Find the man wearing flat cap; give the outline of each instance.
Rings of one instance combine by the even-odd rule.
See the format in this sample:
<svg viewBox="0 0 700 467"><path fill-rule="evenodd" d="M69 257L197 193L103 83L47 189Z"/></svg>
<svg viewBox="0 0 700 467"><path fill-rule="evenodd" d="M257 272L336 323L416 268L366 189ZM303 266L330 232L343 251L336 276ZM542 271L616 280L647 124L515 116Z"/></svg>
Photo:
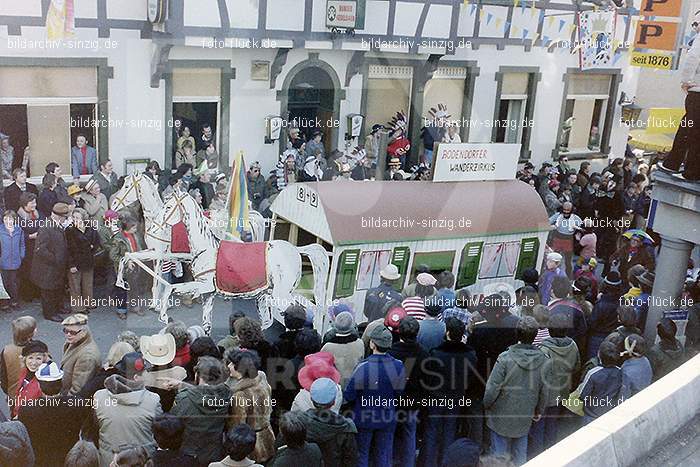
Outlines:
<svg viewBox="0 0 700 467"><path fill-rule="evenodd" d="M393 441L397 420L395 403L404 390L406 381L406 373L403 363L386 353L391 349L393 340L390 330L384 326L378 326L372 330L369 336L372 354L357 366L346 386L343 399L352 404L352 417L357 429L358 461L357 465L362 466L373 465L381 467L390 467L392 463L392 455ZM373 444L375 449L369 449Z"/></svg>
<svg viewBox="0 0 700 467"><path fill-rule="evenodd" d="M65 339L61 368L64 373L62 381L62 394L77 395L101 365L101 355L98 347L92 338L88 323L88 315L79 313L68 316L62 322Z"/></svg>
<svg viewBox="0 0 700 467"><path fill-rule="evenodd" d="M64 226L69 214L69 205L60 202L55 204L52 209L52 214L39 229L36 241L31 273L31 279L40 290L41 294L42 313L45 319L60 322L65 318L61 315L64 309L63 299L66 286L67 258L67 245L64 230Z"/></svg>

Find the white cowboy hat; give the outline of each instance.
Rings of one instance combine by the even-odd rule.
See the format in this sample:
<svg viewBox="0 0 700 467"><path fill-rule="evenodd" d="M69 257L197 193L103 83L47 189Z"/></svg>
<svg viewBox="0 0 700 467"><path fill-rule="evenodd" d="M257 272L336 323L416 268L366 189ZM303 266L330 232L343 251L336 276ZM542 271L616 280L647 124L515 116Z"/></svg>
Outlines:
<svg viewBox="0 0 700 467"><path fill-rule="evenodd" d="M398 280L401 276L397 267L393 264L389 263L380 270L380 277L384 278L388 280Z"/></svg>
<svg viewBox="0 0 700 467"><path fill-rule="evenodd" d="M145 360L154 365L165 365L172 362L175 356L176 350L176 345L175 340L172 334L167 333L165 334L158 334L150 336L142 336L140 339L140 349Z"/></svg>

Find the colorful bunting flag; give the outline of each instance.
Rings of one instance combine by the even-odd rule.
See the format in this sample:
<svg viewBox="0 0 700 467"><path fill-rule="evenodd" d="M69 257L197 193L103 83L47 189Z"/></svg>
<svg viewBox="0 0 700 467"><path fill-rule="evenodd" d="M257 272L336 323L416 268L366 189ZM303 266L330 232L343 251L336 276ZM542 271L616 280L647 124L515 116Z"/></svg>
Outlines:
<svg viewBox="0 0 700 467"><path fill-rule="evenodd" d="M559 32L561 32L566 22L565 20L560 20L559 23Z"/></svg>
<svg viewBox="0 0 700 467"><path fill-rule="evenodd" d="M489 13L487 15L487 19L486 24L488 25L491 21L493 18L493 14Z"/></svg>
<svg viewBox="0 0 700 467"><path fill-rule="evenodd" d="M474 3L472 3L471 6L470 12L470 16L474 14L475 10L477 9L477 5Z"/></svg>
<svg viewBox="0 0 700 467"><path fill-rule="evenodd" d="M528 33L528 30L525 28L523 28L522 34L522 38L523 40L527 37Z"/></svg>
<svg viewBox="0 0 700 467"><path fill-rule="evenodd" d="M496 18L496 20L495 24L496 28L500 28L503 21L501 18Z"/></svg>
<svg viewBox="0 0 700 467"><path fill-rule="evenodd" d="M549 16L547 20L548 22L548 26L550 26L551 27L555 19L555 17L553 16Z"/></svg>

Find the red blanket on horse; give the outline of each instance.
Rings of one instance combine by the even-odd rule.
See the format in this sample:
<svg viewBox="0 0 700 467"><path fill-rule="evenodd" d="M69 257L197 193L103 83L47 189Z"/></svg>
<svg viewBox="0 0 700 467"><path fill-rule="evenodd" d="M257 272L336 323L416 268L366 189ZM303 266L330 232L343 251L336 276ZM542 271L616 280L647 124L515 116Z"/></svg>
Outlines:
<svg viewBox="0 0 700 467"><path fill-rule="evenodd" d="M266 260L267 242L241 243L229 241L222 241L217 254L216 269L216 285L218 290L224 293L233 294L252 292L269 286L266 267Z"/></svg>
<svg viewBox="0 0 700 467"><path fill-rule="evenodd" d="M185 226L183 222L180 222L173 225L171 229L171 253L190 253L189 236Z"/></svg>

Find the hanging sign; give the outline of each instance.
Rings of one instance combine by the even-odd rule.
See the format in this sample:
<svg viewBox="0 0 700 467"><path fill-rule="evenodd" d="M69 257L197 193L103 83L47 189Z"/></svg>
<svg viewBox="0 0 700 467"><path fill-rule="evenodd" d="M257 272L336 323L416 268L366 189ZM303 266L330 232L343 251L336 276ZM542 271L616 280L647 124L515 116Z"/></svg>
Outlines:
<svg viewBox="0 0 700 467"><path fill-rule="evenodd" d="M636 52L632 52L630 61L632 66L634 66L670 70L673 63L673 55L665 54L661 52L651 53Z"/></svg>
<svg viewBox="0 0 700 467"><path fill-rule="evenodd" d="M365 4L366 0L327 0L326 15L326 27L331 28L358 29L364 29L364 18Z"/></svg>
<svg viewBox="0 0 700 467"><path fill-rule="evenodd" d="M579 26L579 41L580 45L579 52L580 69L584 70L600 68L608 68L612 66L614 57L613 42L615 34L616 22L616 12L613 10L609 11L592 11L580 12L578 16Z"/></svg>
<svg viewBox="0 0 700 467"><path fill-rule="evenodd" d="M521 148L521 144L459 143L440 143L437 148L433 169L433 181L438 182L492 180L512 180L515 176Z"/></svg>

